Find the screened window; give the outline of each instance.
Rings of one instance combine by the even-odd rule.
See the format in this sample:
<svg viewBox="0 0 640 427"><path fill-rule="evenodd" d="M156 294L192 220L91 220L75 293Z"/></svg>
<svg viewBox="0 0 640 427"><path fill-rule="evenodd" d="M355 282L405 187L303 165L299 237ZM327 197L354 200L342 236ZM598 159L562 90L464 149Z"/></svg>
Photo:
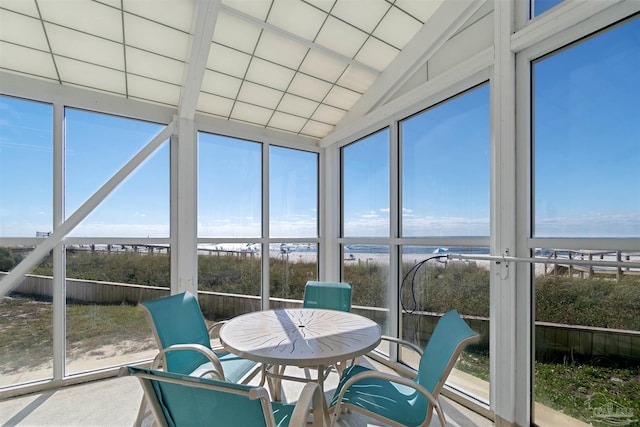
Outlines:
<svg viewBox="0 0 640 427"><path fill-rule="evenodd" d="M349 237L388 237L390 232L389 215L389 169L390 165L389 152L389 130L385 129L349 145L342 149L343 193L343 235Z"/></svg>
<svg viewBox="0 0 640 427"><path fill-rule="evenodd" d="M616 241L640 237L640 80L636 77L640 66L640 19L635 18L538 60L532 64L534 195L534 237L580 237L577 247L564 246L535 248L535 254L552 262L535 265L534 287L535 355L534 373L535 423L545 426L549 408L594 425L633 425L637 423L640 406L638 399L638 355L634 350L640 329L638 310L639 271L624 264L640 262L638 251L612 248ZM597 247L601 241L609 242L609 248Z"/></svg>
<svg viewBox="0 0 640 427"><path fill-rule="evenodd" d="M262 186L262 144L199 132L198 157L198 237L260 237L262 233Z"/></svg>
<svg viewBox="0 0 640 427"><path fill-rule="evenodd" d="M67 219L159 133L163 126L152 123L69 108L65 109L65 212ZM148 158L69 234L74 236L129 237L169 237L170 184L169 179L169 145L167 140Z"/></svg>
<svg viewBox="0 0 640 427"><path fill-rule="evenodd" d="M52 232L53 220L52 206L53 200L53 119L52 121L53 109L51 105L1 96L0 101L1 120L0 128L0 237L35 237L40 233Z"/></svg>
<svg viewBox="0 0 640 427"><path fill-rule="evenodd" d="M270 172L269 183L269 222L270 237L317 237L318 233L317 215L318 207L318 155L315 153L279 147L271 146L269 150L269 168Z"/></svg>
<svg viewBox="0 0 640 427"><path fill-rule="evenodd" d="M533 110L535 174L535 213L534 236L540 237L640 237L640 116L640 80L637 73L640 68L640 46L638 42L640 19L635 19L609 31L539 60L533 63Z"/></svg>
<svg viewBox="0 0 640 427"><path fill-rule="evenodd" d="M489 85L483 85L431 108L406 120L401 123L402 177L402 235L406 237L433 236L489 236L489 169L490 165L489 122Z"/></svg>
<svg viewBox="0 0 640 427"><path fill-rule="evenodd" d="M564 1L562 0L531 0L531 17L535 17L551 9Z"/></svg>

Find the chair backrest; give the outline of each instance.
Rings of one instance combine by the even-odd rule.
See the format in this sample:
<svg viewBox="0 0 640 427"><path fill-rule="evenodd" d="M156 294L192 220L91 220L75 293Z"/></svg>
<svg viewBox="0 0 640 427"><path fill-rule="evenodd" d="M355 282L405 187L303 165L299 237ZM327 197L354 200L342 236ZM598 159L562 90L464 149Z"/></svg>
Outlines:
<svg viewBox="0 0 640 427"><path fill-rule="evenodd" d="M268 394L264 388L190 376L176 373L130 366L125 368L129 374L138 377L156 420L161 425L173 427L178 426L188 426L192 427L217 425L226 426L261 426L276 425Z"/></svg>
<svg viewBox="0 0 640 427"><path fill-rule="evenodd" d="M176 344L200 344L211 349L209 333L196 297L188 291L150 301L141 302L140 306L145 309L151 321L153 332L159 348L164 349ZM189 374L209 359L197 351L173 351L166 355L166 369L178 373Z"/></svg>
<svg viewBox="0 0 640 427"><path fill-rule="evenodd" d="M431 393L437 397L451 370L455 364L461 351L469 344L479 341L480 336L469 327L455 309L444 314L439 320L425 348L420 361L418 372L415 380Z"/></svg>
<svg viewBox="0 0 640 427"><path fill-rule="evenodd" d="M303 307L308 308L319 308L336 310L349 312L351 308L351 284L342 282L329 282L307 281L305 288Z"/></svg>

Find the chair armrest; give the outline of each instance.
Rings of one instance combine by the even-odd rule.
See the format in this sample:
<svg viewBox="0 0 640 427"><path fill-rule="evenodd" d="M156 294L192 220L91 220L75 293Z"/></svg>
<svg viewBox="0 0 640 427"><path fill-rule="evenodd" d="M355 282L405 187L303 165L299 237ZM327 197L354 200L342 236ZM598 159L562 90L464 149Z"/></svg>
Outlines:
<svg viewBox="0 0 640 427"><path fill-rule="evenodd" d="M291 427L305 427L308 425L308 421L309 407L313 415L313 427L320 427L324 426L324 416L325 416L320 386L316 383L310 382L305 385L302 391L293 411L289 425Z"/></svg>
<svg viewBox="0 0 640 427"><path fill-rule="evenodd" d="M226 320L222 320L224 321L220 321L213 324L208 328L208 332L210 336L214 338L219 335L219 329L228 321ZM212 336L213 331L214 332L216 332L216 336Z"/></svg>
<svg viewBox="0 0 640 427"><path fill-rule="evenodd" d="M201 376L208 373L211 373L217 376L220 380L225 381L224 371L219 359L212 350L200 344L176 344L161 350L155 357L152 363L151 369L157 369L165 358L166 354L172 351L178 351L185 350L196 351L204 355L212 364L215 370L209 370L198 372L196 376Z"/></svg>
<svg viewBox="0 0 640 427"><path fill-rule="evenodd" d="M415 351L421 356L422 356L424 350L415 344L411 342L401 339L390 336L383 335L380 339L391 342L408 347Z"/></svg>
<svg viewBox="0 0 640 427"><path fill-rule="evenodd" d="M222 321L220 321L215 323L208 328L208 332L210 339L215 339L219 337L219 334L220 328L228 321L226 320ZM220 345L216 345L215 348L212 344L212 348L215 350L221 350L224 348Z"/></svg>
<svg viewBox="0 0 640 427"><path fill-rule="evenodd" d="M407 378L392 374L373 370L369 370L355 374L345 383L340 392L338 402L341 402L346 390L354 384L363 379L368 378L375 378L389 381L407 386L415 390L426 397L434 406L438 406L438 402L434 396L427 390L424 387L412 380Z"/></svg>

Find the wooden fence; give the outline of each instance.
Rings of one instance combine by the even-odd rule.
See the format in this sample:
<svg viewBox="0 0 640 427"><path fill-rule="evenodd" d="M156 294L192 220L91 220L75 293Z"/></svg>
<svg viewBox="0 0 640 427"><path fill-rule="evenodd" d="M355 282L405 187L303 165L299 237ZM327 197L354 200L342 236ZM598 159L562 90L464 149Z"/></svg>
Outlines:
<svg viewBox="0 0 640 427"><path fill-rule="evenodd" d="M640 363L640 331L632 331L537 322L535 331L536 353L538 360L582 358L596 362L600 359ZM136 303L169 295L169 289L156 287L106 282L67 279L66 295L68 299L89 303L106 304ZM201 291L199 295L199 301L203 312L208 319L227 319L245 313L260 310L260 297L244 295ZM406 337L416 342L424 343L428 340L439 317L434 313L420 312L403 315L403 330ZM29 275L14 292L31 295L52 296L52 277ZM481 334L480 346L488 349L489 337L489 322L486 318L471 316L464 316L472 328ZM372 319L384 326L389 312L385 309L357 306L353 306L352 311ZM301 307L302 302L298 300L271 299L271 308Z"/></svg>

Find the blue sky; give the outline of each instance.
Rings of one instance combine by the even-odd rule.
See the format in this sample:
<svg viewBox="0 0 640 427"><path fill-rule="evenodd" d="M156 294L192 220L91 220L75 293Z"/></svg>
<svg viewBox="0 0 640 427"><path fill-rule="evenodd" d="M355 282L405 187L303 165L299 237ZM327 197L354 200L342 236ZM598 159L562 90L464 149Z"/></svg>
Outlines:
<svg viewBox="0 0 640 427"><path fill-rule="evenodd" d="M600 237L640 237L640 78L640 19L635 19L611 31L534 63L534 172L535 232L537 236ZM489 90L487 84L443 103L402 123L404 177L407 182L402 191L404 232L408 236L487 235L489 214ZM48 105L5 98L0 99L0 237L34 237L36 231L52 231L52 108ZM203 237L247 237L260 235L261 192L260 183L261 144L207 134L200 145L199 228ZM67 217L161 130L163 126L75 110L66 110L67 159ZM167 237L169 220L169 148L167 142L72 232L77 236ZM387 236L389 231L389 131L384 130L345 148L345 234L351 236ZM279 237L315 236L317 212L317 155L273 146L270 152L271 206L271 235Z"/></svg>

